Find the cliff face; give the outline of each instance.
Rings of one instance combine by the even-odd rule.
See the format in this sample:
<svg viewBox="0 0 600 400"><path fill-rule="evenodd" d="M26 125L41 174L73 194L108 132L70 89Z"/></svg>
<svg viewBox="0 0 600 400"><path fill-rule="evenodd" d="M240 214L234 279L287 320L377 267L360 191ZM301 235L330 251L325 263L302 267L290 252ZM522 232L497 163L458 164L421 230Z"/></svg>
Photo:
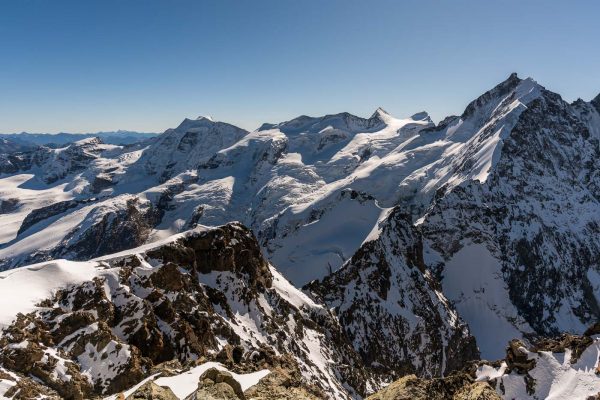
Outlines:
<svg viewBox="0 0 600 400"><path fill-rule="evenodd" d="M498 350L487 352L485 347L500 349L510 338L555 335L565 330L582 333L588 325L600 317L598 298L598 282L600 246L596 238L600 232L600 174L600 137L593 133L593 127L580 118L582 105L565 103L558 95L542 90L540 96L529 103L510 132L503 140L502 150L486 181L467 183L451 190L436 199L419 226L430 252L427 265L438 272L445 295L456 304L458 312L470 325L482 349L484 357L499 357ZM489 338L497 338L493 344Z"/></svg>
<svg viewBox="0 0 600 400"><path fill-rule="evenodd" d="M376 369L380 375L395 377L415 373L421 376L437 377L462 367L465 362L479 358L477 347L467 327L441 292L432 276L424 267L422 242L417 231L411 224L410 217L396 207L382 223L380 231L367 241L341 269L326 277L323 281L310 284L306 287L338 315L341 325L366 364Z"/></svg>

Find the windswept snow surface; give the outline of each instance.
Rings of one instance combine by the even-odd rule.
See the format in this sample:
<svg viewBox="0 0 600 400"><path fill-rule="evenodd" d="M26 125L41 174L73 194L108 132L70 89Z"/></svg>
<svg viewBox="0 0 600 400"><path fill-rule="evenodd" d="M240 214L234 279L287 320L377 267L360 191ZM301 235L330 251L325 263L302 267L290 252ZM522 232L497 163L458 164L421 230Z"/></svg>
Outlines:
<svg viewBox="0 0 600 400"><path fill-rule="evenodd" d="M266 369L251 373L245 374L237 374L230 371L221 364L214 362L207 362L180 374L168 377L161 377L155 380L155 383L160 386L169 387L179 399L183 399L192 393L197 389L200 376L206 371L211 368L215 368L219 370L229 372L235 380L239 382L243 391L257 384L259 380L268 375L270 371Z"/></svg>
<svg viewBox="0 0 600 400"><path fill-rule="evenodd" d="M92 279L100 273L94 262L73 262L65 260L56 260L54 261L18 268L0 273L0 329L7 327L15 318L18 313L27 313L35 310L37 303L49 297L58 290L72 284L78 284Z"/></svg>
<svg viewBox="0 0 600 400"><path fill-rule="evenodd" d="M207 362L176 375L165 377L160 377L160 373L150 376L123 393L125 397L132 394L140 387L144 384L150 381L154 381L158 386L170 388L178 399L182 400L197 390L200 376L209 369L213 368L230 373L235 380L239 383L243 391L245 391L252 386L256 385L262 378L268 375L270 371L266 369L246 374L238 374L230 371L220 363L214 362ZM114 395L105 398L105 400L116 400L118 396Z"/></svg>
<svg viewBox="0 0 600 400"><path fill-rule="evenodd" d="M510 400L515 399L524 400L529 399L536 400L540 399L551 400L584 400L600 392L600 380L596 374L600 352L600 342L598 338L582 353L578 360L572 361L570 348L563 353L555 353L544 351L538 353L530 352L523 348L520 349L527 354L528 358L535 360L535 367L529 372L529 376L534 380L533 393L528 393L525 376L514 372L505 374L506 366L504 362L499 369L488 366L479 367L476 373L477 380L484 381L496 379L496 389L503 399Z"/></svg>

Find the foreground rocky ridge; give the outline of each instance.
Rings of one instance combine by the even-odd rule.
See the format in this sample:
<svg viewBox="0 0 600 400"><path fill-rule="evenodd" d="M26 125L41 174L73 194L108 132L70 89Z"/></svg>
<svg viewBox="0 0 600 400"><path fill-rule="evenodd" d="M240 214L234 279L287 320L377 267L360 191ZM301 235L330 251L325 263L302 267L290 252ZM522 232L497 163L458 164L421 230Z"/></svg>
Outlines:
<svg viewBox="0 0 600 400"><path fill-rule="evenodd" d="M348 338L349 324L344 318L339 319L326 308L293 287L262 257L258 244L251 232L239 224L233 223L217 228L199 228L161 243L98 259L88 266L94 278L63 287L52 297L41 301L35 311L21 314L6 327L0 339L0 362L10 381L16 383L8 390L10 395L38 392L76 399L105 395L125 390L152 374L164 362L178 362L182 367L216 361L238 373L267 369L294 375L295 387L318 398L362 397L403 371L394 368L380 369L372 361L365 350ZM437 354L448 354L446 363L459 363L474 354L451 356L446 347L451 344L442 339L420 344L420 357L439 373L443 372L443 363ZM439 330L431 335L463 335L468 344L473 342L463 325L445 326L442 322L443 315L437 319L443 325L434 327L413 327L411 321L402 322L405 331ZM403 365L405 369L426 373L422 360L411 358L411 353L397 353L387 359L395 366ZM430 307L449 307L435 304L433 290L421 282L421 293L430 302L421 305L424 313ZM385 340L402 341L404 331L392 332ZM50 263L29 268L29 272L43 271ZM407 307L404 314L416 311Z"/></svg>
<svg viewBox="0 0 600 400"><path fill-rule="evenodd" d="M460 371L455 372L444 378L425 379L412 375L406 376L367 398L367 400L485 400L518 399L538 399L555 398L592 400L600 397L600 371L598 360L600 353L599 326L596 324L587 330L583 336L564 334L555 338L541 340L530 347L518 340L513 340L507 345L504 359L492 362L483 360L465 363Z"/></svg>

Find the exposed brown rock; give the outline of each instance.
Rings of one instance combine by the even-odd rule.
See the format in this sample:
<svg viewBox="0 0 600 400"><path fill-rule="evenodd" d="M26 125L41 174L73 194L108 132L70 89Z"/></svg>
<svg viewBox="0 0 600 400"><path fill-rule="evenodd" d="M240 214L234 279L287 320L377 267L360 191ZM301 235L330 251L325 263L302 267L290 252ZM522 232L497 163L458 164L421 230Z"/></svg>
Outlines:
<svg viewBox="0 0 600 400"><path fill-rule="evenodd" d="M160 373L161 376L167 376L165 377L176 375L180 373L184 369L180 361L176 359L173 360L167 361L154 366L152 368L150 371L151 375L155 374Z"/></svg>
<svg viewBox="0 0 600 400"><path fill-rule="evenodd" d="M463 373L458 373L448 377L429 380L418 378L414 375L409 375L402 378L376 393L368 397L367 400L479 400L501 400L501 398L491 386L486 382L474 382L470 375Z"/></svg>
<svg viewBox="0 0 600 400"><path fill-rule="evenodd" d="M59 400L63 398L55 391L46 386L43 385L28 377L21 377L16 384L7 390L4 394L4 398L10 398L14 400L28 400L42 398L52 400Z"/></svg>
<svg viewBox="0 0 600 400"><path fill-rule="evenodd" d="M539 341L532 347L531 351L549 351L557 353L565 352L566 349L571 349L571 363L575 363L586 349L593 343L593 339L588 335L580 336L566 333L554 339L545 338Z"/></svg>
<svg viewBox="0 0 600 400"><path fill-rule="evenodd" d="M301 376L297 370L292 371L279 367L277 367L255 385L247 389L244 393L248 400L267 400L271 399L292 400L315 400L324 398L323 394L317 396L305 387L302 381Z"/></svg>
<svg viewBox="0 0 600 400"><path fill-rule="evenodd" d="M139 387L135 392L130 395L126 397L126 400L179 400L175 395L170 388L158 386L155 382L150 381Z"/></svg>
<svg viewBox="0 0 600 400"><path fill-rule="evenodd" d="M201 400L219 399L226 400L246 400L240 384L235 380L231 374L225 371L221 371L215 368L210 368L201 375L199 379L198 390L193 394L188 397L188 399Z"/></svg>
<svg viewBox="0 0 600 400"><path fill-rule="evenodd" d="M520 341L515 339L510 342L506 350L506 361L507 365L510 370L514 370L520 374L527 374L531 369L535 368L535 364L536 364L534 359L529 359L526 351L523 351L523 348L527 349L526 348L525 344Z"/></svg>
<svg viewBox="0 0 600 400"><path fill-rule="evenodd" d="M345 384L364 395L366 383L373 376L364 366L332 314L322 309L297 308L271 287L273 276L256 240L249 230L236 223L209 230L198 229L172 242L142 253L108 259L99 263L99 271L104 266L111 271L89 281L61 289L53 296L40 302L38 311L18 317L0 337L0 361L5 368L21 377L31 376L37 380L35 385L26 385L31 394L40 387L48 392L43 395L72 399L101 397L126 390L157 371L166 376L182 373L198 363L218 360L234 373L248 373L263 369L274 371L254 391L258 399L294 393L300 398L324 398L343 391ZM331 371L319 371L302 340L309 330L322 337L322 344L332 361ZM245 324L239 316L246 308L257 315L256 323L261 332L253 332L242 326L253 337L256 333L268 339L252 341L238 337L236 325ZM300 373L299 363L319 374L331 373L337 385L335 389L319 377L310 382ZM205 394L227 385L226 391L240 398L244 395L234 382L214 382L213 386L201 387ZM69 375L66 382L52 377L58 363ZM90 370L82 376L79 365L84 361Z"/></svg>

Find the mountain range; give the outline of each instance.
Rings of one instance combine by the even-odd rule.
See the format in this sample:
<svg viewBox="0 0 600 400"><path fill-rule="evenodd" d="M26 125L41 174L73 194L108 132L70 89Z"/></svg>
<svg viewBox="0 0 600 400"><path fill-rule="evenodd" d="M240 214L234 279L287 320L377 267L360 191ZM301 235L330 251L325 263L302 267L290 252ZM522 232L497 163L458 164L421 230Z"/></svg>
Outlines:
<svg viewBox="0 0 600 400"><path fill-rule="evenodd" d="M344 113L266 123L253 132L206 117L184 120L177 128L126 143L93 136L48 147L43 141L26 144L11 137L0 137L0 308L0 394L10 398L81 398L117 396L136 398L162 390L161 398L213 398L458 399L572 399L599 396L600 316L600 100L567 102L535 81L512 75L470 103L460 116L449 116L436 125L424 111L400 120L379 107L368 119Z"/></svg>
<svg viewBox="0 0 600 400"><path fill-rule="evenodd" d="M96 137L101 139L105 143L109 144L122 145L132 144L140 141L154 137L158 134L154 133L149 133L121 130L116 131L88 133L67 133L61 132L56 134L40 133L30 133L26 132L16 133L0 133L0 140L9 140L20 145L29 147L38 146L59 147L84 139Z"/></svg>

